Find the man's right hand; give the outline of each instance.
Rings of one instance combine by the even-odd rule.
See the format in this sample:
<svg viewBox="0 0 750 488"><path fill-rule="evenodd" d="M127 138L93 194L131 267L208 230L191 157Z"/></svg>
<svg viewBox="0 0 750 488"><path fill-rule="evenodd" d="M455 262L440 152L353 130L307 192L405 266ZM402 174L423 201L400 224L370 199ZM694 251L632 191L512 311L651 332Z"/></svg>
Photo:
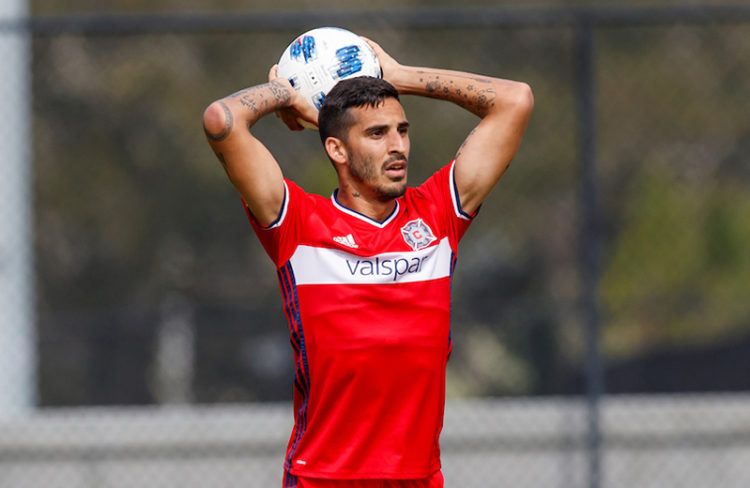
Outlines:
<svg viewBox="0 0 750 488"><path fill-rule="evenodd" d="M278 76L278 65L273 65L270 70L268 76L269 82L276 81L283 84L289 88L293 94L288 107L277 110L276 113L290 130L299 131L305 128L302 124L303 121L312 126L317 127L318 123L318 111L294 89L286 78Z"/></svg>

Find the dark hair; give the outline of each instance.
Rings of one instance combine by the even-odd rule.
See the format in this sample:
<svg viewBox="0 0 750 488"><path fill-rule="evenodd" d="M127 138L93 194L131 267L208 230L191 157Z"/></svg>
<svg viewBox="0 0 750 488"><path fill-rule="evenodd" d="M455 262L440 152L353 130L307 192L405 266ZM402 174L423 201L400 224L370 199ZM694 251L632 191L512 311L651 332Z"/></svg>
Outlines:
<svg viewBox="0 0 750 488"><path fill-rule="evenodd" d="M381 103L387 98L393 98L400 101L398 91L388 82L382 79L368 76L362 76L339 81L326 96L319 112L318 123L321 141L325 143L326 138L331 136L343 139L349 128L353 125L354 121L348 109L354 107L362 107L366 106L375 107Z"/></svg>

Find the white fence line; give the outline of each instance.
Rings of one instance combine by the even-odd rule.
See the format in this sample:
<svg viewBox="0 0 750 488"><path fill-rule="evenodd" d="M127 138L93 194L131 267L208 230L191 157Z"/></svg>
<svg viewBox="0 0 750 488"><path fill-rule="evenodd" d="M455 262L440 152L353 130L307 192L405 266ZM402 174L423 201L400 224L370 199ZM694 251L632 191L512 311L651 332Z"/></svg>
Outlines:
<svg viewBox="0 0 750 488"><path fill-rule="evenodd" d="M285 404L180 408L86 408L41 410L29 416L0 420L0 488L204 487L279 487L284 446L291 428L291 406ZM660 487L701 488L747 488L750 484L750 395L607 396L602 405L604 488ZM449 401L442 438L445 485L450 488L498 487L584 487L586 483L585 444L585 404L577 399L549 398L541 399L501 399Z"/></svg>

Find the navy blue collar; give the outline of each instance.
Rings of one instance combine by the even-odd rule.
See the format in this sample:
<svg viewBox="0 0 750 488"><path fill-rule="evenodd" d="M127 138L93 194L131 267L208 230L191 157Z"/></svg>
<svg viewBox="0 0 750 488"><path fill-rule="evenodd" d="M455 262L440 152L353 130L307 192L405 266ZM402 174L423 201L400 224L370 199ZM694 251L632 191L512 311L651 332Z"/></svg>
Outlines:
<svg viewBox="0 0 750 488"><path fill-rule="evenodd" d="M381 222L361 213L351 209L340 203L337 198L338 189L335 189L331 197L334 206L341 211L379 228L383 228L395 218L399 211L400 207L398 200L395 201L395 205L393 211Z"/></svg>

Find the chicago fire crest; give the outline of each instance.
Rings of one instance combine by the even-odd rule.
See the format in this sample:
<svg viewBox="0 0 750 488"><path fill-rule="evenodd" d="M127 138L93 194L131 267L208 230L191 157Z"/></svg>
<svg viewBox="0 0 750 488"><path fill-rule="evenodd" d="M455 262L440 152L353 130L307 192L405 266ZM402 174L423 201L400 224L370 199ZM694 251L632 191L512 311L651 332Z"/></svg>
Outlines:
<svg viewBox="0 0 750 488"><path fill-rule="evenodd" d="M406 243L416 251L424 248L430 245L436 238L427 224L426 224L420 219L409 221L409 222L401 228L401 232Z"/></svg>

